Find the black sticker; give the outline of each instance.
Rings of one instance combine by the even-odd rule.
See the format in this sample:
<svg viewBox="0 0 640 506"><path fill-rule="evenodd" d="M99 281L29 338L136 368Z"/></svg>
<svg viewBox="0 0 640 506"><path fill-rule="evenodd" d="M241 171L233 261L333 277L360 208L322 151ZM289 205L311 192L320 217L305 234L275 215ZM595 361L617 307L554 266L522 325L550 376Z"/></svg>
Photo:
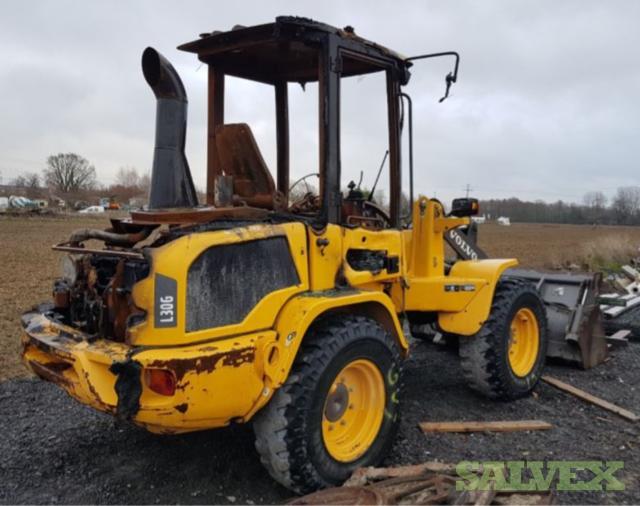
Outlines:
<svg viewBox="0 0 640 506"><path fill-rule="evenodd" d="M176 327L177 323L177 283L175 279L156 273L155 278L154 305L154 320L156 328Z"/></svg>

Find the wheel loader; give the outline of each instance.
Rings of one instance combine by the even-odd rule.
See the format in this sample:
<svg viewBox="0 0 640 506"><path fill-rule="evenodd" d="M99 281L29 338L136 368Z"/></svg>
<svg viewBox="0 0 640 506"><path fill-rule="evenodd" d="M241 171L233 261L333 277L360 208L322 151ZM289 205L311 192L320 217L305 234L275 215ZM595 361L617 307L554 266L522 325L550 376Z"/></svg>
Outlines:
<svg viewBox="0 0 640 506"><path fill-rule="evenodd" d="M534 285L503 273L518 263L515 259L445 260L445 235L452 229L467 226L479 203L471 198L454 199L449 211L438 200L414 195L412 111L409 84L412 67L428 57L455 57L455 68L446 78L447 93L457 78L459 56L451 51L408 58L357 35L352 27L340 29L304 18L279 17L272 23L204 34L178 48L196 54L208 70L207 202L199 204L185 153L187 96L181 79L166 58L150 47L142 55L142 72L157 100L155 145L148 210L133 211L127 219L112 218L108 230L80 229L53 248L64 253L62 275L54 284L52 299L23 314L23 361L37 376L55 383L80 402L159 434L173 434L252 422L261 461L274 479L299 494L341 483L358 467L378 464L392 445L401 410L404 363L411 343L403 328L428 323L459 340L462 369L471 388L493 399L511 400L528 394L539 379L544 362L548 331L545 307ZM379 72L386 79L389 209L379 205L354 183L345 190L341 182L341 143L350 141L340 135L340 80ZM307 83L318 83L319 166L295 169L317 175L320 189L291 201L288 88ZM247 123L225 123L225 76L248 79L274 88L277 165L272 176ZM403 138L407 145L410 215L402 214Z"/></svg>

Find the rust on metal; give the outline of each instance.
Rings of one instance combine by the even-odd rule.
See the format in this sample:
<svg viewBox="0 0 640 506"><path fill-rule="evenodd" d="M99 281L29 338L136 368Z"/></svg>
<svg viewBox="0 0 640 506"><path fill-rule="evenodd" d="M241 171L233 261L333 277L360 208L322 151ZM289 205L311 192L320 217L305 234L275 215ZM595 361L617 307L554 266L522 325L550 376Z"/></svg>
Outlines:
<svg viewBox="0 0 640 506"><path fill-rule="evenodd" d="M183 403L175 406L173 407L178 411L185 414L188 409L188 405L187 403Z"/></svg>
<svg viewBox="0 0 640 506"><path fill-rule="evenodd" d="M302 505L380 505L405 504L444 504L455 489L455 478L444 475L428 476L410 476L393 478L376 483L370 486L339 487L322 490L290 501L289 504Z"/></svg>
<svg viewBox="0 0 640 506"><path fill-rule="evenodd" d="M216 151L223 174L233 178L233 192L239 203L243 202L250 206L273 209L273 202L275 191L275 187L273 179L260 152L250 127L244 123L226 124L217 126L215 133Z"/></svg>
<svg viewBox="0 0 640 506"><path fill-rule="evenodd" d="M363 505L376 505L383 504L393 505L472 504L478 505L501 504L552 504L552 492L531 492L497 491L490 486L488 490L460 491L456 490L456 482L462 479L456 475L455 465L438 462L427 462L422 464L397 467L381 468L370 467L357 469L342 487L331 488L293 499L287 504L308 505L316 504ZM528 495L523 499L522 494Z"/></svg>
<svg viewBox="0 0 640 506"><path fill-rule="evenodd" d="M143 311L139 310L134 304L130 289L127 289L124 277L125 264L123 258L117 264L115 273L109 282L104 292L103 297L104 306L106 310L106 318L104 322L107 326L106 335L112 336L117 341L124 342L127 335L128 320L131 315L136 314L144 315Z"/></svg>
<svg viewBox="0 0 640 506"><path fill-rule="evenodd" d="M53 302L55 307L59 309L68 309L70 302L70 289L67 283L58 282L54 284L53 297Z"/></svg>
<svg viewBox="0 0 640 506"><path fill-rule="evenodd" d="M103 241L109 245L114 245L126 247L130 247L147 238L155 227L147 226L136 232L132 233L119 233L94 229L80 229L73 232L67 243L72 246L77 246L85 240L94 239Z"/></svg>
<svg viewBox="0 0 640 506"><path fill-rule="evenodd" d="M144 258L143 254L139 252L107 249L98 249L86 248L78 246L77 247L71 246L67 246L66 243L63 243L52 246L52 250L72 253L89 254L95 254L99 255L126 258L143 260Z"/></svg>
<svg viewBox="0 0 640 506"><path fill-rule="evenodd" d="M31 359L28 363L34 373L41 378L51 382L68 388L71 387L71 383L63 374L64 370L68 369L68 367L63 369L56 363L52 363L42 364Z"/></svg>
<svg viewBox="0 0 640 506"><path fill-rule="evenodd" d="M205 373L210 373L214 371L220 362L223 367L238 367L246 363L254 363L256 350L255 347L246 347L225 352L221 352L195 358L181 359L159 360L153 361L147 366L153 368L170 369L175 373L178 384L188 372L195 372L196 374Z"/></svg>
<svg viewBox="0 0 640 506"><path fill-rule="evenodd" d="M292 500L287 504L296 505L383 505L388 504L385 497L373 487L338 487L323 490L298 498Z"/></svg>
<svg viewBox="0 0 640 506"><path fill-rule="evenodd" d="M216 220L251 219L259 220L264 219L269 215L268 210L247 206L241 206L239 207L217 208L211 207L180 210L136 211L131 213L133 223L141 224L145 223L162 224L190 224L205 223Z"/></svg>

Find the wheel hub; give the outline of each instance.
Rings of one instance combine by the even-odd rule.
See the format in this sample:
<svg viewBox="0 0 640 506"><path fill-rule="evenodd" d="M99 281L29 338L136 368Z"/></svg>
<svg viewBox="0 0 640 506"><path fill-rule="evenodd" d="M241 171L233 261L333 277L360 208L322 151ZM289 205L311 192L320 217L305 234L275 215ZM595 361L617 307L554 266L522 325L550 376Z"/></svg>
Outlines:
<svg viewBox="0 0 640 506"><path fill-rule="evenodd" d="M344 414L349 404L349 392L347 387L342 383L333 384L332 390L327 398L325 409L325 416L328 421L335 422L339 420Z"/></svg>

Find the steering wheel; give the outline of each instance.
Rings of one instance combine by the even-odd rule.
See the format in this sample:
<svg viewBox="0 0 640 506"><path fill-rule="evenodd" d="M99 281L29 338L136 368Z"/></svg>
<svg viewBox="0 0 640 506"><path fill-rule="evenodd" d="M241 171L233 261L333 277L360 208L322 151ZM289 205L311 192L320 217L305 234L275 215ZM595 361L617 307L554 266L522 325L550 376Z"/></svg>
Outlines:
<svg viewBox="0 0 640 506"><path fill-rule="evenodd" d="M314 194L309 186L306 182L306 179L313 176L320 177L320 173L310 173L296 180L289 188L289 194L300 183L304 181L307 186L307 191L303 197L290 204L289 211L295 213L300 213L298 212L306 213L313 212L319 208L320 206L319 196L315 195Z"/></svg>
<svg viewBox="0 0 640 506"><path fill-rule="evenodd" d="M293 183L289 188L289 193L300 183L304 181L310 177L315 176L319 178L320 178L320 174L318 173L310 173L300 178ZM308 193L310 193L308 185L307 186Z"/></svg>

